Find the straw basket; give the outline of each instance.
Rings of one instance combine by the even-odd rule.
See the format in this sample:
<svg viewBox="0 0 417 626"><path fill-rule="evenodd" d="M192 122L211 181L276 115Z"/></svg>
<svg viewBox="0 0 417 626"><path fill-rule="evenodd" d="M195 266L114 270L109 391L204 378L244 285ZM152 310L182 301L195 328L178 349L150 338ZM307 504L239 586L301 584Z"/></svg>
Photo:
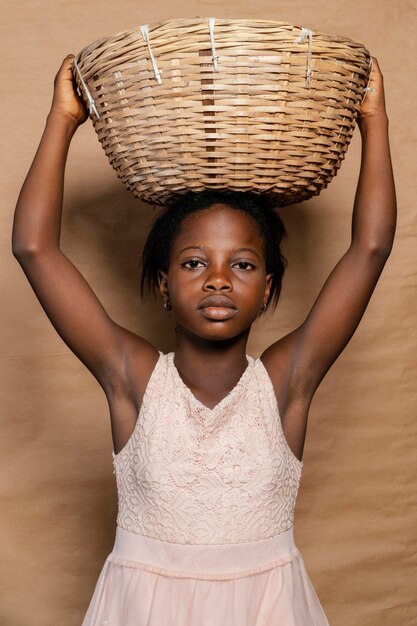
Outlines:
<svg viewBox="0 0 417 626"><path fill-rule="evenodd" d="M370 71L370 54L364 46L342 37L320 33L286 23L273 21L198 18L170 20L151 26L143 26L101 39L83 49L75 58L73 69L79 90L88 106L95 130L112 166L131 192L144 200L157 204L166 204L172 195L191 190L200 191L207 188L224 188L273 195L278 206L299 202L319 193L329 182L339 167L349 144Z"/></svg>

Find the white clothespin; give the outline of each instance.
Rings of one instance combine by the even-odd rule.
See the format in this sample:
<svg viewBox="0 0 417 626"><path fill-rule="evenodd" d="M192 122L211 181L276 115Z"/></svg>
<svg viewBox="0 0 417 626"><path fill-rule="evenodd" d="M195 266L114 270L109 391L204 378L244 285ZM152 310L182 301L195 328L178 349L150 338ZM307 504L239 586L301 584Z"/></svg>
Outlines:
<svg viewBox="0 0 417 626"><path fill-rule="evenodd" d="M79 68L75 56L73 62L73 63L78 75L88 100L88 105L90 114L94 113L95 114L97 118L101 118L97 110L93 99L83 78Z"/></svg>
<svg viewBox="0 0 417 626"><path fill-rule="evenodd" d="M306 28L302 28L299 36L295 41L296 44L305 43L308 36L309 43L307 60L306 79L306 87L310 89L311 71L312 45L312 31Z"/></svg>
<svg viewBox="0 0 417 626"><path fill-rule="evenodd" d="M210 16L209 21L209 26L211 43L212 51L212 59L215 72L216 71L218 71L218 65L217 65L219 58L217 54L216 55L216 50L214 38L214 30L215 18Z"/></svg>
<svg viewBox="0 0 417 626"><path fill-rule="evenodd" d="M151 62L156 79L159 84L163 83L161 77L162 71L158 67L152 51L149 39L148 25L142 25L141 30L142 36L147 45L150 57Z"/></svg>

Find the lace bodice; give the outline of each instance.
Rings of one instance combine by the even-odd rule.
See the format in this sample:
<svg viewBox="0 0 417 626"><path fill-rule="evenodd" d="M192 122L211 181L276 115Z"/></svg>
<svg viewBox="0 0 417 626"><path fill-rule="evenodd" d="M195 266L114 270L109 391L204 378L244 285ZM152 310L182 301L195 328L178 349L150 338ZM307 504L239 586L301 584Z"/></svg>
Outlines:
<svg viewBox="0 0 417 626"><path fill-rule="evenodd" d="M160 354L148 384L135 428L125 447L113 457L118 493L118 525L124 529L156 539L183 544L231 544L267 538L291 529L302 464L290 450L283 434L276 398L270 378L260 359L247 357L248 365L236 386L213 410L199 402L182 380L174 364L174 353Z"/></svg>

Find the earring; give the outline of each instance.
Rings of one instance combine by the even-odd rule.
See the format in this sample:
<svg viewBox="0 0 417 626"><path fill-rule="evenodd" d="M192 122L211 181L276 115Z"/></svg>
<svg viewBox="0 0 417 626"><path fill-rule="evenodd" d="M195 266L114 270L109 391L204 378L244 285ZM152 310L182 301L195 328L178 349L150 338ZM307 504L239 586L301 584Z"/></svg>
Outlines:
<svg viewBox="0 0 417 626"><path fill-rule="evenodd" d="M171 310L172 308L172 307L168 299L164 304L165 305L163 305L166 310Z"/></svg>
<svg viewBox="0 0 417 626"><path fill-rule="evenodd" d="M265 311L267 307L266 303L263 303L261 308L261 312L264 312Z"/></svg>

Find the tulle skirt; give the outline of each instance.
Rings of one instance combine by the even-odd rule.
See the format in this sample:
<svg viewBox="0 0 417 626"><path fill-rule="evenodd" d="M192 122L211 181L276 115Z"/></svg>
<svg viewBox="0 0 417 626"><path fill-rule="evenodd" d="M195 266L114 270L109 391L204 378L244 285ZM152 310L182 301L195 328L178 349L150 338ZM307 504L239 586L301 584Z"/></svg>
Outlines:
<svg viewBox="0 0 417 626"><path fill-rule="evenodd" d="M82 626L329 626L328 622L306 570L302 557L294 543L292 529L268 539L234 544L197 545L172 543L149 538L117 527L114 547L104 564Z"/></svg>

